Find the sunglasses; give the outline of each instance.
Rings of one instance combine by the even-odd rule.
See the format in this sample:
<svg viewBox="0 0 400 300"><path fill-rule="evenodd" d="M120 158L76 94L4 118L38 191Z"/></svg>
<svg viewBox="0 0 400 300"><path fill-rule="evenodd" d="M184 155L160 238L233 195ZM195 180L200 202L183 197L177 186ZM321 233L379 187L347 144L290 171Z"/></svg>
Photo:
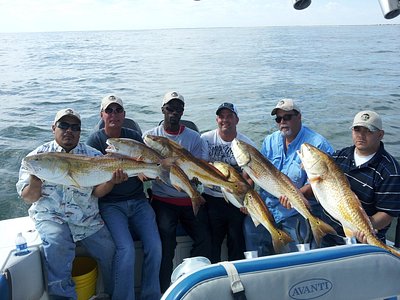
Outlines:
<svg viewBox="0 0 400 300"><path fill-rule="evenodd" d="M103 111L107 114L111 114L115 112L115 113L119 114L123 112L125 110L121 107L118 107L114 109L109 107L108 107Z"/></svg>
<svg viewBox="0 0 400 300"><path fill-rule="evenodd" d="M277 116L275 119L276 123L280 123L282 120L283 119L285 121L289 121L291 120L293 116L297 116L297 114L285 114L287 115L283 115L282 117L278 116L280 117Z"/></svg>
<svg viewBox="0 0 400 300"><path fill-rule="evenodd" d="M66 130L70 128L72 129L70 130L76 132L81 131L81 125L79 124L71 124L67 122L58 122L57 125L57 127L63 130Z"/></svg>
<svg viewBox="0 0 400 300"><path fill-rule="evenodd" d="M175 107L175 108L173 107L165 106L165 109L169 112L174 112L174 111L178 113L183 113L184 109L179 107Z"/></svg>

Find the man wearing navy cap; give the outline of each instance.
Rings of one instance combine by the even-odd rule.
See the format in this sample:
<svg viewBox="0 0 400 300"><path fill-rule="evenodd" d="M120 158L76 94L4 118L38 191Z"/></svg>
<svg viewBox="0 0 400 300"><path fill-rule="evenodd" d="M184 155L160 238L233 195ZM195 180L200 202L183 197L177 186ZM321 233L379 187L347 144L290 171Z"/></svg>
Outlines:
<svg viewBox="0 0 400 300"><path fill-rule="evenodd" d="M236 206L226 202L220 188L216 186L212 188L206 188L204 197L207 202L207 208L210 227L212 244L211 251L212 251L211 262L214 263L221 261L221 246L226 235L227 236L228 254L228 261L244 259L245 243L242 227L245 216ZM204 133L200 136L207 145L208 153L208 160L211 162L219 161L224 162L234 167L241 172L231 149L231 142L236 138L254 146L254 142L249 139L248 137L237 131L237 126L239 119L237 107L231 103L225 102L220 105L216 111L216 120L218 128ZM246 179L250 180L247 175Z"/></svg>

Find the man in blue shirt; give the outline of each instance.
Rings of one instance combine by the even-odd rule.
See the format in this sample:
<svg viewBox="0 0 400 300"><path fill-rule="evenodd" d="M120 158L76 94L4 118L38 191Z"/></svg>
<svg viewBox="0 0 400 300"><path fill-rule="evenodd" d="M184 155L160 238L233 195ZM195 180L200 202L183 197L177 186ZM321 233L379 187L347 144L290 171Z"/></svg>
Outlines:
<svg viewBox="0 0 400 300"><path fill-rule="evenodd" d="M307 174L301 166L301 161L296 152L303 143L307 142L330 154L333 153L333 149L325 138L302 124L302 115L299 106L291 99L282 99L277 103L276 107L272 110L271 115L276 115L275 121L278 127L277 131L267 136L264 140L260 152L277 168L289 177L297 188L308 198L313 195L310 187L307 183ZM285 230L292 238L294 242L289 243L289 251L298 251L296 246L299 242L297 238L296 231L297 222L300 222L300 233L302 237L305 237L307 230L307 225L305 220L295 208L288 209L281 204L278 198L273 196L261 189L260 194L274 218L279 228ZM253 222L249 216L247 216L244 225L244 229L247 251L258 251L260 255L269 255L274 253L271 236L267 230L262 226L255 227ZM312 207L312 213L316 216L321 215L321 206L314 200L310 201Z"/></svg>

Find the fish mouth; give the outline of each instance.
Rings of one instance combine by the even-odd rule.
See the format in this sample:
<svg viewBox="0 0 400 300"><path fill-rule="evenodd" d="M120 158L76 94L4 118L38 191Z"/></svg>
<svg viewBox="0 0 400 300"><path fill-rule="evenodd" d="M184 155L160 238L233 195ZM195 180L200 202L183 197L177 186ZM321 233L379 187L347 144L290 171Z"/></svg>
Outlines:
<svg viewBox="0 0 400 300"><path fill-rule="evenodd" d="M315 157L315 153L312 151L312 147L309 145L305 143L304 144L303 143L298 151L297 149L297 152L299 156L302 161L303 167L305 163L304 162L305 160L309 161L310 159L311 158L313 162L310 164L309 164L312 169L316 164L318 164L319 161L320 160ZM308 159L305 156L305 150L307 150L309 154Z"/></svg>
<svg viewBox="0 0 400 300"><path fill-rule="evenodd" d="M113 145L108 144L110 145L104 150L108 153L118 153L119 149Z"/></svg>

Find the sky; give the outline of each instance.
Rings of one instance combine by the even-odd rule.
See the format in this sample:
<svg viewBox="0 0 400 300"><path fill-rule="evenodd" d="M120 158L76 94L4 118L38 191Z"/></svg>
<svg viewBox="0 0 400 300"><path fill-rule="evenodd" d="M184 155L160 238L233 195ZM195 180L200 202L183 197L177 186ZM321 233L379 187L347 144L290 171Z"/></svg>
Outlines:
<svg viewBox="0 0 400 300"><path fill-rule="evenodd" d="M322 25L357 25L380 24L400 24L400 16L391 20L387 20L383 17L378 0L313 0L310 6L304 10L294 10L292 0L202 0L198 1L190 0L0 0L0 32L33 32L66 31L119 30L174 28L234 27L265 26L299 26Z"/></svg>

